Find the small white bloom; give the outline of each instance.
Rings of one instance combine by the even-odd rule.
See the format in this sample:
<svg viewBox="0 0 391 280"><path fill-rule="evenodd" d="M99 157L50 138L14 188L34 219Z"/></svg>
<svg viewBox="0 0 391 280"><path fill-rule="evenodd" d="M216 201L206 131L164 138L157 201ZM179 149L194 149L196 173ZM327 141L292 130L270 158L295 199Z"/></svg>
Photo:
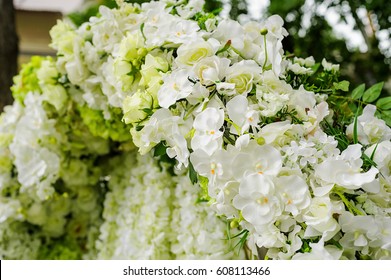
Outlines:
<svg viewBox="0 0 391 280"><path fill-rule="evenodd" d="M204 0L191 0L189 1L188 1L187 5L180 5L176 7L176 10L181 17L185 18L189 18L193 17L196 13L203 11L203 7L205 3Z"/></svg>
<svg viewBox="0 0 391 280"><path fill-rule="evenodd" d="M289 106L294 108L297 112L300 119L304 119L304 120L308 119L308 112L314 108L316 104L315 94L312 92L305 90L303 85L301 85L298 90L293 90L288 102Z"/></svg>
<svg viewBox="0 0 391 280"><path fill-rule="evenodd" d="M255 173L244 177L239 186L239 193L233 200L233 205L242 212L243 217L254 226L262 226L273 222L282 212L282 206L280 201L275 194L275 186L269 176Z"/></svg>
<svg viewBox="0 0 391 280"><path fill-rule="evenodd" d="M242 95L238 95L231 99L226 105L229 118L236 124L231 126L230 132L234 134L242 134L248 131L249 127L259 127L258 123L259 121L259 114L256 109L251 109L248 103L248 99ZM235 125L240 128L240 131L237 131Z"/></svg>
<svg viewBox="0 0 391 280"><path fill-rule="evenodd" d="M194 136L191 141L191 146L193 150L201 149L210 155L220 147L223 133L220 129L224 122L224 111L221 109L217 109L213 107L209 107L199 114L195 118L193 126L196 130Z"/></svg>
<svg viewBox="0 0 391 280"><path fill-rule="evenodd" d="M333 64L329 62L324 58L323 57L322 63L321 61L323 67L325 71L329 71L334 72L334 73L339 71L339 64Z"/></svg>
<svg viewBox="0 0 391 280"><path fill-rule="evenodd" d="M170 133L172 130L173 121L172 117L172 113L167 109L162 108L156 111L151 117L149 121L141 131L141 138L143 145L141 146L148 146L152 143L155 145L160 142L161 142L164 137L165 133Z"/></svg>
<svg viewBox="0 0 391 280"><path fill-rule="evenodd" d="M371 158L372 157L374 162L376 163L376 167L378 168L382 178L385 179L391 186L391 179L390 175L391 169L391 142L389 141L384 141L377 144L375 144L369 147L365 152L366 155Z"/></svg>
<svg viewBox="0 0 391 280"><path fill-rule="evenodd" d="M344 234L339 242L344 248L349 249L359 250L364 252L368 252L369 243L371 240L370 235L375 240L379 234L379 229L376 224L373 216L355 216L349 212L344 211L339 218L339 223Z"/></svg>
<svg viewBox="0 0 391 280"><path fill-rule="evenodd" d="M230 170L230 158L228 152L222 149L218 150L211 155L207 154L204 150L200 149L196 149L191 155L191 161L195 169L199 175L203 176L208 178L210 187L212 187L215 183L216 179L222 179L226 181L230 179L230 175L228 171Z"/></svg>
<svg viewBox="0 0 391 280"><path fill-rule="evenodd" d="M158 92L158 97L159 105L164 108L168 108L172 105L178 100L187 97L191 93L193 84L188 80L189 75L190 75L188 71L183 69L178 70L174 71L169 75L168 75L163 79L164 83Z"/></svg>
<svg viewBox="0 0 391 280"><path fill-rule="evenodd" d="M285 106L289 101L291 95L293 91L292 87L284 81L279 79L274 72L269 70L264 72L261 76L261 81L256 87L256 95L260 108L260 114L264 116L273 116Z"/></svg>
<svg viewBox="0 0 391 280"><path fill-rule="evenodd" d="M311 203L307 211L304 213L303 218L307 225L307 228L305 232L304 237L322 236L322 238L326 241L334 237L335 234L340 230L340 226L333 216L334 213L341 213L343 208L342 203L335 202L330 200L328 196L322 197L314 197L311 201Z"/></svg>
<svg viewBox="0 0 391 280"><path fill-rule="evenodd" d="M275 142L278 142L279 138L283 138L284 134L288 130L292 127L292 125L289 120L285 120L287 121L277 122L271 123L264 126L261 129L257 134L257 138L262 138L265 142L265 144L271 144Z"/></svg>
<svg viewBox="0 0 391 280"><path fill-rule="evenodd" d="M325 240L321 239L316 243L310 243L309 245L311 248L311 252L307 253L297 253L297 254L293 256L292 260L339 260L342 255L343 251L338 249L334 246L325 246L324 243Z"/></svg>
<svg viewBox="0 0 391 280"><path fill-rule="evenodd" d="M263 174L272 176L276 176L280 171L282 167L282 158L280 152L275 148L270 145L265 145L261 146L257 144L255 140L251 140L248 145L248 146L244 148L233 158L232 171L233 176L238 180L251 174Z"/></svg>
<svg viewBox="0 0 391 280"><path fill-rule="evenodd" d="M384 121L375 117L376 106L368 104L364 109L362 115L358 117L357 124L357 136L359 142L365 145L371 144L375 144L382 141L391 140L391 128L387 126ZM348 136L353 137L354 122L347 127L346 132Z"/></svg>
<svg viewBox="0 0 391 280"><path fill-rule="evenodd" d="M1 224L8 220L14 220L12 219L18 220L22 220L23 216L19 213L21 208L21 204L19 200L0 197L0 224ZM1 233L0 236L2 235Z"/></svg>
<svg viewBox="0 0 391 280"><path fill-rule="evenodd" d="M216 84L216 90L217 90L219 94L230 96L236 94L235 85L236 84L232 83L221 82Z"/></svg>
<svg viewBox="0 0 391 280"><path fill-rule="evenodd" d="M311 68L307 68L298 64L299 63L289 63L288 66L288 70L292 71L294 74L301 75L310 75L314 72L313 71Z"/></svg>
<svg viewBox="0 0 391 280"><path fill-rule="evenodd" d="M232 205L232 201L234 198L238 193L239 183L235 181L229 181L221 188L219 188L219 192L215 197L213 192L208 193L210 196L216 199L216 202L211 205L212 209L214 209L215 210L217 215L225 215L228 219L232 218L239 217L239 214L237 209Z"/></svg>
<svg viewBox="0 0 391 280"><path fill-rule="evenodd" d="M292 213L293 216L297 216L306 208L310 205L311 197L309 192L309 188L305 181L300 177L296 175L292 175L288 176L284 176L276 178L276 184L278 192L281 196L281 200L285 205L285 211Z"/></svg>
<svg viewBox="0 0 391 280"><path fill-rule="evenodd" d="M167 142L169 146L166 151L167 155L171 158L176 158L178 162L177 168L179 169L182 165L183 164L186 168L188 165L188 159L190 154L187 146L187 142L184 137L183 135L178 132L179 133L173 133L169 139L167 139Z"/></svg>
<svg viewBox="0 0 391 280"><path fill-rule="evenodd" d="M220 41L223 46L229 41L230 41L232 46L240 51L241 50L243 49L244 45L244 30L242 26L236 21L228 19L227 19L220 21L216 29L213 33L212 36L216 39Z"/></svg>
<svg viewBox="0 0 391 280"><path fill-rule="evenodd" d="M297 57L293 57L295 58L293 59L294 63L298 63L299 65L307 67L311 67L315 65L315 58L314 60L313 56L312 56L305 58L305 59Z"/></svg>
<svg viewBox="0 0 391 280"><path fill-rule="evenodd" d="M331 187L335 184L342 186L348 189L357 189L374 181L378 173L378 169L372 166L367 172L363 173L361 171L362 162L361 155L361 145L357 144L353 145L350 145L339 157L326 159L326 160L315 167L315 175Z"/></svg>

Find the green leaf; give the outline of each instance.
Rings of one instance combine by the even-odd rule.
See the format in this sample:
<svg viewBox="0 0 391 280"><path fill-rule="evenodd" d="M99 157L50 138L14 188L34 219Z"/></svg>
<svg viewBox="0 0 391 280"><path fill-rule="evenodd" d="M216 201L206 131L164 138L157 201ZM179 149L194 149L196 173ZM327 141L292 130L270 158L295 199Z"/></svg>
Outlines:
<svg viewBox="0 0 391 280"><path fill-rule="evenodd" d="M347 199L343 191L344 190L339 189L335 189L334 193L338 195L341 199L342 201L345 205L349 212L350 212L354 215L358 215L363 216L364 214L361 210L357 208L354 204Z"/></svg>
<svg viewBox="0 0 391 280"><path fill-rule="evenodd" d="M162 155L166 154L166 150L167 148L163 142L160 142L159 144L155 146L154 151L154 157L162 156Z"/></svg>
<svg viewBox="0 0 391 280"><path fill-rule="evenodd" d="M145 42L147 40L145 35L144 32L145 23L143 22L140 27L140 29L142 36Z"/></svg>
<svg viewBox="0 0 391 280"><path fill-rule="evenodd" d="M317 64L314 64L311 68L314 74L319 68L320 66L320 63L315 63Z"/></svg>
<svg viewBox="0 0 391 280"><path fill-rule="evenodd" d="M224 46L224 47L217 51L216 54L217 55L226 51L230 48L231 44L231 40L228 40Z"/></svg>
<svg viewBox="0 0 391 280"><path fill-rule="evenodd" d="M357 144L358 142L358 133L357 129L358 119L358 111L357 109L354 120L353 133L353 140L354 144Z"/></svg>
<svg viewBox="0 0 391 280"><path fill-rule="evenodd" d="M377 143L370 157L370 161L371 159L373 162L374 156L375 155L378 145L378 143ZM375 166L376 168L376 165Z"/></svg>
<svg viewBox="0 0 391 280"><path fill-rule="evenodd" d="M352 98L356 100L358 100L363 96L365 88L365 84L364 83L355 88L352 92Z"/></svg>
<svg viewBox="0 0 391 280"><path fill-rule="evenodd" d="M369 103L370 103L376 100L380 95L381 91L383 87L384 82L381 82L374 85L365 91L363 95L363 101Z"/></svg>
<svg viewBox="0 0 391 280"><path fill-rule="evenodd" d="M383 110L387 110L391 109L391 96L387 97L385 97L380 99L376 102L376 106L381 109Z"/></svg>
<svg viewBox="0 0 391 280"><path fill-rule="evenodd" d="M333 239L332 239L328 241L327 240L327 245L330 244L336 246L338 249L343 250L343 248L341 244L337 241Z"/></svg>
<svg viewBox="0 0 391 280"><path fill-rule="evenodd" d="M353 102L349 102L347 105L352 112L356 112L358 109L357 105L355 105L357 104Z"/></svg>
<svg viewBox="0 0 391 280"><path fill-rule="evenodd" d="M149 115L152 115L153 114L153 110L149 108L145 108L141 109L142 111Z"/></svg>
<svg viewBox="0 0 391 280"><path fill-rule="evenodd" d="M135 131L140 131L145 127L142 125L137 125L135 129L137 130Z"/></svg>
<svg viewBox="0 0 391 280"><path fill-rule="evenodd" d="M194 167L190 161L189 162L189 177L193 185L194 184L198 182L198 180L197 173L194 168Z"/></svg>
<svg viewBox="0 0 391 280"><path fill-rule="evenodd" d="M346 80L336 83L334 82L333 84L336 90L341 90L346 92L350 89L349 88L350 83L347 81Z"/></svg>
<svg viewBox="0 0 391 280"><path fill-rule="evenodd" d="M381 112L381 113L379 117L386 122L387 125L391 127L391 111L385 111Z"/></svg>

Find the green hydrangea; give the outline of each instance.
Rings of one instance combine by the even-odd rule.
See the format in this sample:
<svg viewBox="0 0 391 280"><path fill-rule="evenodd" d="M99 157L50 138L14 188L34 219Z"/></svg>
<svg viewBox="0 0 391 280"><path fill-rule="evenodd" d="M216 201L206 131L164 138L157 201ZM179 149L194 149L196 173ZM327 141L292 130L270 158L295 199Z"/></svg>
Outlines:
<svg viewBox="0 0 391 280"><path fill-rule="evenodd" d="M79 106L78 109L85 125L87 126L90 131L92 135L100 137L104 139L110 139L114 141L121 142L131 141L131 136L129 132L130 127L125 124L121 121L123 115L121 109L117 108L112 108L110 112L112 115L110 119L105 119L102 111L92 109L86 106Z"/></svg>
<svg viewBox="0 0 391 280"><path fill-rule="evenodd" d="M11 89L14 99L19 101L23 104L24 99L28 92L36 92L40 93L42 92L39 84L39 80L37 76L37 72L41 65L42 61L46 59L51 59L38 56L33 56L29 62L23 65L21 70L17 76L15 76L13 80L14 84Z"/></svg>

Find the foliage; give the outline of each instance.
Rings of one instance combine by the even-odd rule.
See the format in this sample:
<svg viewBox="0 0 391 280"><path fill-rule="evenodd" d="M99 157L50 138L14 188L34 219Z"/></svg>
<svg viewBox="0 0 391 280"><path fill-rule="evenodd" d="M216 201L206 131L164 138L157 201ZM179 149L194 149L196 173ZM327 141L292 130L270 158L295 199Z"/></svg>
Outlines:
<svg viewBox="0 0 391 280"><path fill-rule="evenodd" d="M390 43L390 23L389 18L391 14L390 6L387 1L380 0L372 1L359 1L335 0L327 2L316 0L312 2L300 0L288 1L272 0L268 10L270 14L278 14L285 19L285 26L290 34L283 42L284 47L287 51L303 57L312 56L319 61L324 57L329 60L340 64L342 77L351 81L354 86L364 83L371 86L378 80L386 81L390 79L391 63L391 54L387 48L382 47L378 38L381 32L386 37L382 40ZM337 36L334 29L325 18L328 13L334 13L340 17L339 22L353 22L354 29L359 31L364 39L366 51L348 47L347 39L343 39ZM388 85L382 96L391 95L391 90ZM359 17L358 12L365 12L365 18ZM311 15L308 23L306 15Z"/></svg>

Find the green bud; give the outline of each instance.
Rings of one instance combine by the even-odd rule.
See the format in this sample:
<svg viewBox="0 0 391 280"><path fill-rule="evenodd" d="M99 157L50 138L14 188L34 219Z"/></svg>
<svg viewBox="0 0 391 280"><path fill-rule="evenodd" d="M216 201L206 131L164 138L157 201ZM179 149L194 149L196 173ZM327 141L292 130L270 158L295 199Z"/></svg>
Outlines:
<svg viewBox="0 0 391 280"><path fill-rule="evenodd" d="M265 139L262 137L257 138L256 140L259 145L264 145L265 143Z"/></svg>
<svg viewBox="0 0 391 280"><path fill-rule="evenodd" d="M236 220L232 220L230 223L230 227L233 229L238 227L239 225L238 221L235 219Z"/></svg>

